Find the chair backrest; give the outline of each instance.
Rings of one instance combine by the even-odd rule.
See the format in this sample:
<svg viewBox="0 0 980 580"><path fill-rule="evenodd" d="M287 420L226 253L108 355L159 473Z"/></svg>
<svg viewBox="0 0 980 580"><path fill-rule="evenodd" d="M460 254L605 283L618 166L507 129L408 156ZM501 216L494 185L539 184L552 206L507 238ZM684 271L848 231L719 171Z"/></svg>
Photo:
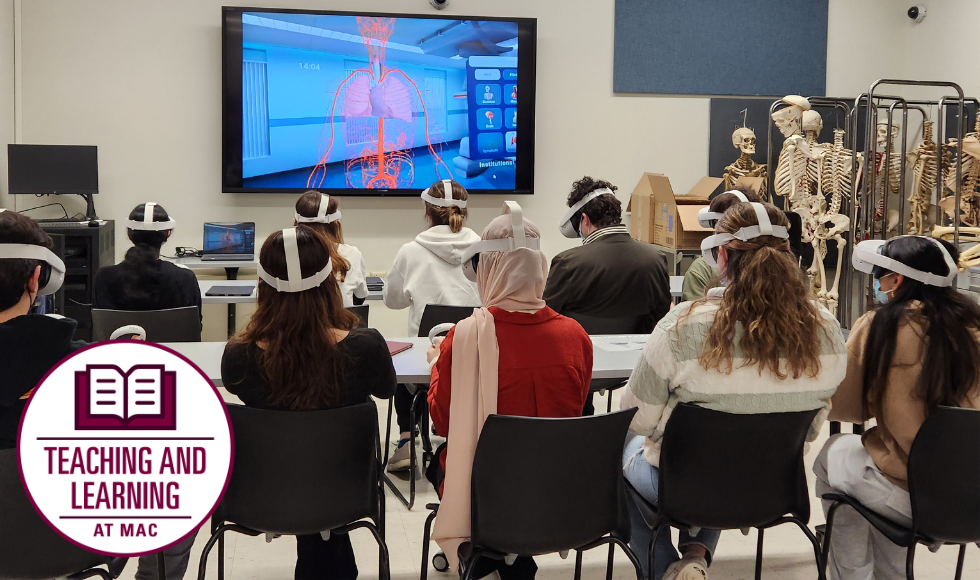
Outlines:
<svg viewBox="0 0 980 580"><path fill-rule="evenodd" d="M0 450L0 580L38 580L64 577L105 563L107 558L84 550L62 538L40 517L28 498L22 484L18 470L16 449Z"/></svg>
<svg viewBox="0 0 980 580"><path fill-rule="evenodd" d="M431 329L439 324L446 323L457 323L473 314L474 307L470 306L454 306L427 304L424 308L419 327L419 337L427 337Z"/></svg>
<svg viewBox="0 0 980 580"><path fill-rule="evenodd" d="M529 555L549 553L579 547L613 531L628 539L629 525L622 468L622 448L635 408L624 411L590 417L554 419L491 415L485 423L475 453L472 475L472 540L474 544L502 552Z"/></svg>
<svg viewBox="0 0 980 580"><path fill-rule="evenodd" d="M363 305L352 306L345 308L349 311L357 316L359 320L357 328L369 328L369 306L365 304Z"/></svg>
<svg viewBox="0 0 980 580"><path fill-rule="evenodd" d="M666 426L661 449L658 512L673 520L693 526L712 529L740 529L764 525L791 513L805 523L809 520L809 499L803 461L805 438L818 410L765 414L732 414L681 403L672 412Z"/></svg>
<svg viewBox="0 0 980 580"><path fill-rule="evenodd" d="M200 310L195 306L178 308L160 310L130 311L99 309L92 308L93 332L93 339L97 341L108 340L112 332L124 325L140 325L146 332L148 342L201 342L201 329Z"/></svg>
<svg viewBox="0 0 980 580"><path fill-rule="evenodd" d="M289 535L319 533L367 517L379 517L378 414L373 401L332 410L306 412L272 411L236 405L227 405L234 431L234 461L232 474L222 502L217 511L218 517L261 531Z"/></svg>
<svg viewBox="0 0 980 580"><path fill-rule="evenodd" d="M916 532L936 541L971 543L980 541L980 410L945 407L937 407L930 415L918 432L911 448L908 463L908 473L914 525Z"/></svg>
<svg viewBox="0 0 980 580"><path fill-rule="evenodd" d="M577 321L589 335L633 334L638 333L644 317L639 316L635 316L612 318L604 318L596 317L575 313L567 313L566 316Z"/></svg>

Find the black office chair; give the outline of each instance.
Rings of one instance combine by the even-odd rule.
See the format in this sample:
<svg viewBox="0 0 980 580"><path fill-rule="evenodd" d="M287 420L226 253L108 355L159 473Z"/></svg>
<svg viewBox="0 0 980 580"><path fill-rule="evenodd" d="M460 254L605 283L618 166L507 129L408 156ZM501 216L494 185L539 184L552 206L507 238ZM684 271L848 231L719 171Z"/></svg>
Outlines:
<svg viewBox="0 0 980 580"><path fill-rule="evenodd" d="M209 552L218 542L218 579L224 579L224 532L229 530L253 536L264 533L274 535L298 535L324 533L346 533L359 528L369 528L379 544L381 578L390 579L388 552L384 539L384 497L380 474L377 408L372 402L333 410L306 412L271 411L235 405L227 405L235 436L233 472L222 501L212 517L212 534L203 551L199 565L198 580L204 580Z"/></svg>
<svg viewBox="0 0 980 580"><path fill-rule="evenodd" d="M384 480L395 496L410 510L414 507L416 491L415 475L417 470L424 470L426 462L431 460L433 451L428 431L429 427L429 420L427 400L428 384L405 384L409 391L414 396L410 413L410 423L413 427L411 432L410 482L409 499L405 497L385 473ZM427 337L432 328L443 323L456 323L472 315L475 307L467 306L452 306L427 304L424 309L419 328L418 337ZM388 408L384 458L383 463L386 468L388 462L390 449L390 432L394 401L393 397L389 402ZM423 445L423 455L420 469L415 450L416 427L420 433Z"/></svg>
<svg viewBox="0 0 980 580"><path fill-rule="evenodd" d="M355 306L346 307L346 309L358 317L359 321L357 328L369 328L369 305L357 305Z"/></svg>
<svg viewBox="0 0 980 580"><path fill-rule="evenodd" d="M0 580L42 580L65 577L76 580L98 576L105 580L112 578L108 571L98 567L107 563L110 558L83 550L61 537L41 518L29 500L22 484L18 469L16 449L0 450Z"/></svg>
<svg viewBox="0 0 980 580"><path fill-rule="evenodd" d="M610 318L600 318L574 313L570 313L566 316L577 321L589 335L637 334L643 322L643 317L637 316ZM590 397L597 392L601 395L608 393L607 404L607 412L611 412L612 400L612 392L626 385L626 381L619 379L593 379L590 384Z"/></svg>
<svg viewBox="0 0 980 580"><path fill-rule="evenodd" d="M569 550L576 550L575 579L580 578L583 551L605 544L609 545L607 577L611 577L614 546L619 545L633 563L638 580L642 579L641 565L628 546L630 528L622 469L622 448L635 408L593 417L555 419L491 415L483 427L473 461L471 496L471 540L460 546L459 554L465 580L471 579L479 558L505 559L509 556L532 556L557 552L565 556ZM428 542L423 542L423 580L426 573ZM423 539L429 537L428 524Z"/></svg>
<svg viewBox="0 0 980 580"><path fill-rule="evenodd" d="M914 555L917 544L936 546L943 544L960 546L955 576L956 580L962 577L966 546L980 541L980 433L980 410L945 407L939 406L932 412L915 437L908 459L909 490L912 510L912 528L907 528L883 517L865 507L858 501L844 494L824 494L822 499L834 502L828 511L823 553L825 564L829 553L835 513L843 504L852 507L884 536L897 545L907 548L906 573L908 580L914 580Z"/></svg>
<svg viewBox="0 0 980 580"><path fill-rule="evenodd" d="M649 569L654 571L654 547L660 534L670 525L679 529L694 528L725 530L757 528L758 532L755 579L761 579L764 530L785 523L794 523L802 529L813 546L820 580L824 579L824 567L819 543L809 528L810 505L803 460L805 437L818 411L763 414L734 414L711 410L688 404L679 404L672 413L665 429L660 457L659 482L659 503L655 506L647 502L632 486L627 487L646 524L654 530L650 546Z"/></svg>
<svg viewBox="0 0 980 580"><path fill-rule="evenodd" d="M112 310L92 308L93 340L98 341L108 340L114 330L127 325L138 325L145 329L147 340L158 343L167 342L201 342L201 327L200 310L195 306L159 310L137 311Z"/></svg>

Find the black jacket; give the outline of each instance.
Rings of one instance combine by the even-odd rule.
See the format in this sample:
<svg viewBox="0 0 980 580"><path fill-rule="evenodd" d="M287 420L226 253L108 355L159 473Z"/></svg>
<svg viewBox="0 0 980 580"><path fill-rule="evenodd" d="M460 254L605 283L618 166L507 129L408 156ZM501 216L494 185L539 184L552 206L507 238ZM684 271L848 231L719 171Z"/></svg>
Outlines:
<svg viewBox="0 0 980 580"><path fill-rule="evenodd" d="M124 288L122 281L125 271L125 264L119 264L102 268L97 273L94 286L93 304L95 308L132 311L156 310L194 306L201 310L202 302L200 288L196 276L192 271L164 260L155 260L149 264L150 272L140 282L139 288L144 296L135 296Z"/></svg>
<svg viewBox="0 0 980 580"><path fill-rule="evenodd" d="M601 237L586 245L570 249L556 256L552 261L544 296L547 305L564 316L579 314L597 318L621 318L639 315L642 319L636 332L649 333L670 308L671 300L666 258L650 244L634 240L627 233L615 233Z"/></svg>
<svg viewBox="0 0 980 580"><path fill-rule="evenodd" d="M76 320L38 315L26 315L16 317L0 325L0 450L15 447L20 418L27 401L20 398L34 389L47 372L65 357L86 345L85 341L71 341L77 325Z"/></svg>

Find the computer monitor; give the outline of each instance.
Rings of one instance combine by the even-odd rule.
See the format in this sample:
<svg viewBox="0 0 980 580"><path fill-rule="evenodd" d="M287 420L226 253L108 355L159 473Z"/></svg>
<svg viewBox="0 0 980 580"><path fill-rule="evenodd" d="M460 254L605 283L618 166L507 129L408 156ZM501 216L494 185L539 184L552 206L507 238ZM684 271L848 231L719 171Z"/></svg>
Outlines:
<svg viewBox="0 0 980 580"><path fill-rule="evenodd" d="M99 192L97 146L8 144L8 189L10 194L95 194Z"/></svg>
<svg viewBox="0 0 980 580"><path fill-rule="evenodd" d="M233 222L231 223L204 223L204 235L203 254L208 255L219 255L254 254L255 236L255 222Z"/></svg>

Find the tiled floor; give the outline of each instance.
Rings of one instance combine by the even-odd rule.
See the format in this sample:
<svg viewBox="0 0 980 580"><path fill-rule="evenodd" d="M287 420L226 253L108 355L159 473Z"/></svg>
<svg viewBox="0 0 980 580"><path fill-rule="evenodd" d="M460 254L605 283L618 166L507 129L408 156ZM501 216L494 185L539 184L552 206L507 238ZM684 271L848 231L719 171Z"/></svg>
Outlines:
<svg viewBox="0 0 980 580"><path fill-rule="evenodd" d="M292 580L295 560L295 547L293 538L285 537L266 543L263 537L249 537L229 532L226 536L226 579L231 580ZM387 497L387 542L390 553L393 580L406 580L419 578L423 525L428 512L423 506L438 499L427 481L421 480L415 509L409 511L389 493ZM811 580L817 577L811 545L799 529L790 524L766 532L763 578L770 580ZM745 580L753 578L756 537L755 530L746 537L736 531L723 533L710 574L711 580ZM920 546L916 561L916 579L921 580L953 579L956 560L956 548L946 547L933 554ZM368 530L357 530L352 535L361 578L378 578L378 553L376 543ZM574 553L565 561L556 554L537 558L539 569L538 580L573 578ZM583 579L605 578L606 548L600 548L585 554ZM980 579L980 550L971 546L968 550L963 579ZM186 578L194 578L207 535L203 530L195 544ZM614 578L621 579L636 578L628 561L621 553L617 553ZM825 521L818 502L814 499L810 528ZM811 449L807 457L808 468L828 435L826 426L822 437ZM206 579L216 579L217 558L215 550L209 559ZM453 575L435 572L430 565L429 578L436 580L452 580ZM132 580L136 568L135 560L131 560L121 580ZM407 482L396 480L407 495ZM810 490L814 484L810 475ZM432 553L438 548L432 543Z"/></svg>

